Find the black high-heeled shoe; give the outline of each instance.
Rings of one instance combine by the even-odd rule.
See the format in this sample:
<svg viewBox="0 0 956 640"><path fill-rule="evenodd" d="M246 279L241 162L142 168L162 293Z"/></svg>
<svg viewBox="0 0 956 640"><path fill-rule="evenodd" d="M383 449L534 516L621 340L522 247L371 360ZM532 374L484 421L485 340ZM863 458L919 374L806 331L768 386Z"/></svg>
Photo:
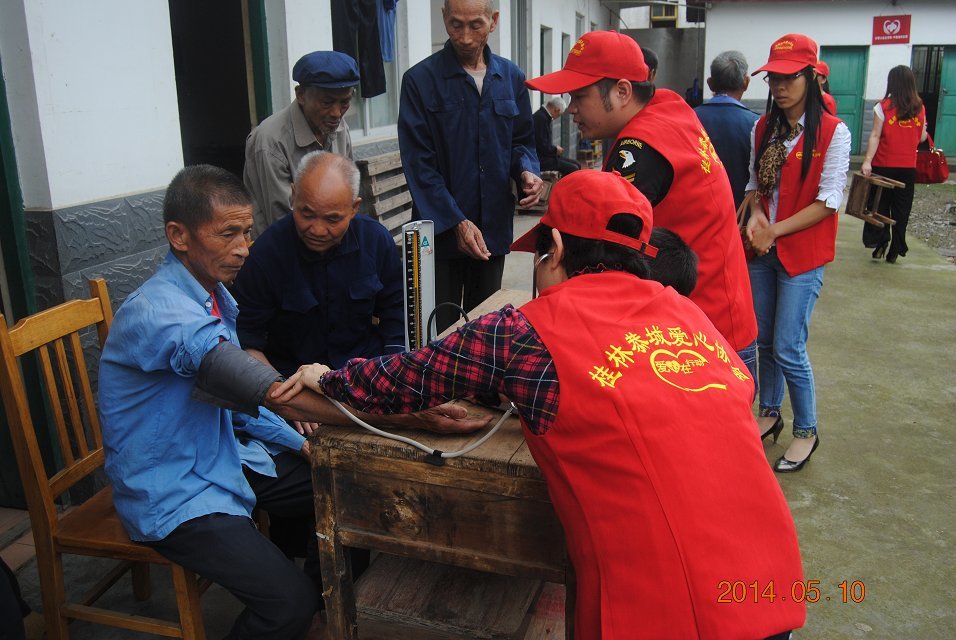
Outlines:
<svg viewBox="0 0 956 640"><path fill-rule="evenodd" d="M784 422L782 416L777 416L777 419L769 429L761 434L761 440L766 439L768 435L773 435L773 442L776 443L780 434L784 427Z"/></svg>
<svg viewBox="0 0 956 640"><path fill-rule="evenodd" d="M808 455L803 460L796 462L788 460L785 456L781 456L776 462L774 466L774 471L780 473L790 473L800 471L809 460L818 447L820 442L820 438L818 434L814 443Z"/></svg>
<svg viewBox="0 0 956 640"><path fill-rule="evenodd" d="M883 258L887 249L889 242L882 242L876 247L872 253L872 258L878 260Z"/></svg>

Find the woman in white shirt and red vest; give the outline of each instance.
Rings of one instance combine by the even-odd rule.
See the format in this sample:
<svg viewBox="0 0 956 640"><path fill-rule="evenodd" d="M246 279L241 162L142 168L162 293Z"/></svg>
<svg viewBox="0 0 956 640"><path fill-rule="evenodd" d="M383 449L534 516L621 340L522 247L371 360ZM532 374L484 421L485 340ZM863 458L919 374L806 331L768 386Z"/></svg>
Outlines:
<svg viewBox="0 0 956 640"><path fill-rule="evenodd" d="M861 172L867 176L874 174L903 182L906 187L885 190L878 206L879 212L892 218L897 223L880 228L866 223L863 233L864 246L874 249L872 256L876 260L885 256L887 262L895 263L898 256L905 256L908 249L905 239L906 228L913 203L917 145L928 137L925 108L917 92L914 74L908 66L900 65L891 69L888 75L886 95L883 100L874 106L873 123Z"/></svg>
<svg viewBox="0 0 956 640"><path fill-rule="evenodd" d="M768 63L753 73L765 72L770 89L767 113L756 123L752 137L751 178L746 190L758 192L746 230L747 240L756 255L748 264L758 329L758 379L761 435L773 435L775 442L784 425L780 412L786 383L793 412L793 441L774 465L775 472L799 472L819 445L814 379L806 348L810 318L823 282L823 266L834 259L838 212L849 166L850 134L844 123L825 110L816 78L818 44L803 34L787 34L772 44Z"/></svg>

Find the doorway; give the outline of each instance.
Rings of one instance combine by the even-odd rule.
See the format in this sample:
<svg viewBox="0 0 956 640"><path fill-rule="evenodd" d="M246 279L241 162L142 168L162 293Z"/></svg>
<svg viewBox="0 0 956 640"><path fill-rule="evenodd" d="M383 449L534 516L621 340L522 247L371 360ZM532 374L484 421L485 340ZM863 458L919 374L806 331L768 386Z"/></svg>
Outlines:
<svg viewBox="0 0 956 640"><path fill-rule="evenodd" d="M929 134L935 138L938 109L940 102L940 92L944 50L943 46L928 45L930 46L913 46L911 64L916 80L917 91L924 103L926 114Z"/></svg>
<svg viewBox="0 0 956 640"><path fill-rule="evenodd" d="M837 115L847 126L851 134L851 154L860 154L863 117L863 100L867 63L867 47L822 47L820 56L830 67L829 83L830 91L837 104Z"/></svg>
<svg viewBox="0 0 956 640"><path fill-rule="evenodd" d="M256 2L236 2L232 0L169 0L170 19L184 161L185 166L206 163L224 168L241 177L244 161L244 147L246 136L257 122L254 75L251 67L252 55L252 34L257 30L248 28L248 5Z"/></svg>

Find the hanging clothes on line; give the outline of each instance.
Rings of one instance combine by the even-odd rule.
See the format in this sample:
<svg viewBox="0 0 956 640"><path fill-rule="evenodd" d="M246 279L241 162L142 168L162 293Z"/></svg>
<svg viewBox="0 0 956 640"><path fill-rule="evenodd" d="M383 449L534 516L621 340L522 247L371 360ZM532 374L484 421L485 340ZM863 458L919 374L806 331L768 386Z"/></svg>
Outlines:
<svg viewBox="0 0 956 640"><path fill-rule="evenodd" d="M390 63L394 61L395 30L397 9L398 0L377 0L379 15L380 44L383 61Z"/></svg>
<svg viewBox="0 0 956 640"><path fill-rule="evenodd" d="M380 42L377 0L332 0L331 7L333 49L351 56L358 62L361 79L360 86L362 98L370 98L386 92L386 82Z"/></svg>

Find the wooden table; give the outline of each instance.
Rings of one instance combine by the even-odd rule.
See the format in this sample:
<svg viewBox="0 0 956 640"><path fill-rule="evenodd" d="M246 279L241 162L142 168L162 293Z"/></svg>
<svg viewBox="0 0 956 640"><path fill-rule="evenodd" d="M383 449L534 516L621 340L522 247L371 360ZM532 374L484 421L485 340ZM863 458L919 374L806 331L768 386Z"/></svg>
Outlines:
<svg viewBox="0 0 956 640"><path fill-rule="evenodd" d="M573 637L574 587L562 529L554 513L544 481L526 445L517 418L511 417L489 441L465 456L447 459L442 467L425 463L426 454L416 448L351 427L325 427L312 436L311 444L317 535L330 637L345 640L357 639L357 618L351 570L342 546L351 546L489 572L567 584L566 637ZM413 431L401 432L431 447L446 451L459 450L482 436L485 430L474 434L445 436ZM514 300L517 296L501 291L478 309L489 308L506 297Z"/></svg>

